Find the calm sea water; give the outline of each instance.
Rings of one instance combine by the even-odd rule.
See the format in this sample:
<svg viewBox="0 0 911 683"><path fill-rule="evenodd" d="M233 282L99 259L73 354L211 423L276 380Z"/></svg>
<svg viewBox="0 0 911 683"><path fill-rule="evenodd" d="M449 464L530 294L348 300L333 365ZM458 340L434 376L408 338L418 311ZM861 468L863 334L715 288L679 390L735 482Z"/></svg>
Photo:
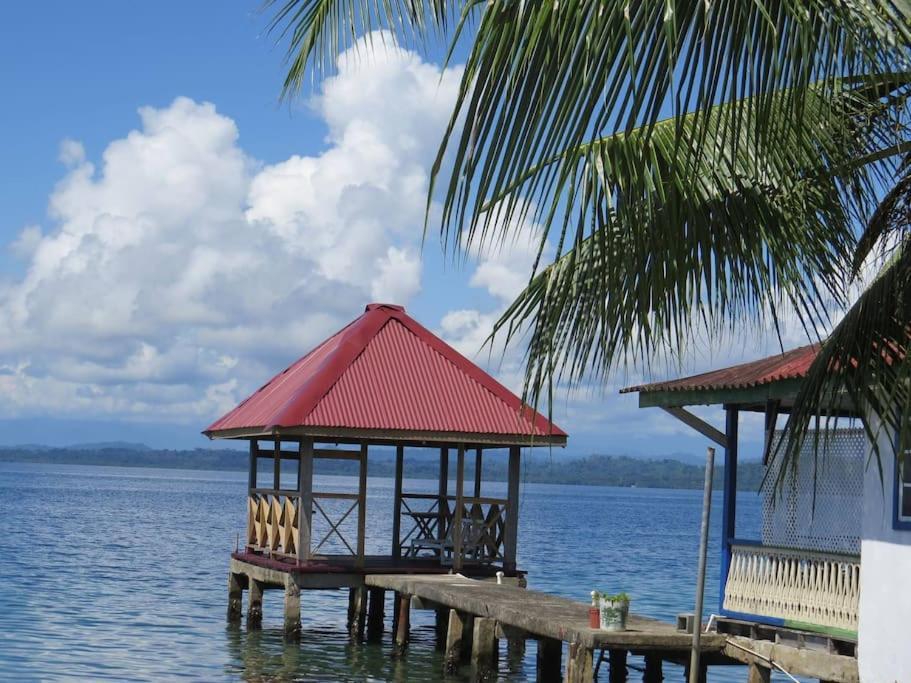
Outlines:
<svg viewBox="0 0 911 683"><path fill-rule="evenodd" d="M4 546L0 559L0 680L152 680L183 679L213 681L441 681L439 656L434 650L432 612L414 612L411 649L403 660L392 660L388 628L383 645L349 645L345 628L347 593L338 590L303 593L304 634L300 644L283 643L281 593L266 592L262 632L225 626L227 558L245 524L245 474L146 469L0 464L0 508L3 512ZM592 589L629 592L635 612L666 619L692 609L702 492L523 484L519 544L519 565L529 572L529 586L584 601ZM370 478L368 502L369 552L388 553L391 523L392 480ZM706 596L707 613L717 607L719 494L715 496ZM501 681L534 680L534 645L530 643L523 661L501 659ZM759 511L755 495L743 495L740 503L738 531L755 529ZM317 487L354 491L357 482L349 477L317 477ZM710 671L711 681L743 680L743 668ZM410 490L433 490L434 482L406 482ZM683 680L682 669L666 666L667 680ZM503 484L491 484L484 495L506 494Z"/></svg>

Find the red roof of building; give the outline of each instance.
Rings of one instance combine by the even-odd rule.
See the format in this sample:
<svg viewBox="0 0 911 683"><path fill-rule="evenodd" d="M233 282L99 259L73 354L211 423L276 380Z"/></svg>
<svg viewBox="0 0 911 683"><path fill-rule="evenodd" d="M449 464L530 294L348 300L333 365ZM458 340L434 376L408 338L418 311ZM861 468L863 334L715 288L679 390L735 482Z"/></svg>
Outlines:
<svg viewBox="0 0 911 683"><path fill-rule="evenodd" d="M711 390L751 388L783 380L804 378L820 347L814 344L798 348L754 361L683 378L634 386L622 389L620 393L637 392Z"/></svg>
<svg viewBox="0 0 911 683"><path fill-rule="evenodd" d="M365 313L276 376L203 432L210 436L221 436L230 430L271 430L277 428L304 427L401 432L464 433L502 436L547 437L547 442L563 441L567 434L540 414L523 405L518 397L405 313L404 307L384 304L368 304Z"/></svg>

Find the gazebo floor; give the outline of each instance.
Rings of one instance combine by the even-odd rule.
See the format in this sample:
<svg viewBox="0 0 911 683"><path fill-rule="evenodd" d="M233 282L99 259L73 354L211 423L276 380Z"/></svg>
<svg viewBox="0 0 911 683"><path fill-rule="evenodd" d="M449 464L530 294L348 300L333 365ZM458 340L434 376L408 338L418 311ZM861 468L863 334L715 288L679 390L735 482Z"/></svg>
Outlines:
<svg viewBox="0 0 911 683"><path fill-rule="evenodd" d="M275 571L294 574L340 574L365 576L373 574L416 574L435 575L448 574L453 571L451 567L442 565L437 558L396 558L380 555L366 555L362 566L357 566L356 557L335 555L319 556L301 564L295 559L275 556L270 557L262 553L247 550L232 553L232 558L237 561ZM458 572L467 577L478 578L494 577L498 571L504 571L501 567L494 565L467 564ZM509 577L524 576L522 571L503 572Z"/></svg>

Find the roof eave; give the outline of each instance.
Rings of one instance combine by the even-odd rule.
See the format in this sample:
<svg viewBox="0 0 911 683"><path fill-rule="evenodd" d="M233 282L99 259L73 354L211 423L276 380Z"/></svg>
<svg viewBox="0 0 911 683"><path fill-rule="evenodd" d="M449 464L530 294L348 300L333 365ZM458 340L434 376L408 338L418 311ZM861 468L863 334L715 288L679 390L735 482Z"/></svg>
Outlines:
<svg viewBox="0 0 911 683"><path fill-rule="evenodd" d="M640 408L649 407L685 407L699 405L725 405L747 409L756 406L764 406L767 401L774 400L781 401L784 407L792 404L802 383L800 379L791 378L747 387L715 387L699 389L670 389L638 390Z"/></svg>
<svg viewBox="0 0 911 683"><path fill-rule="evenodd" d="M292 440L309 437L330 441L337 439L344 441L368 441L374 443L436 445L440 446L477 445L506 447L510 446L533 447L537 446L566 447L567 435L519 435L483 433L420 431L406 430L384 430L356 429L333 427L278 427L274 428L254 426L244 428L207 430L202 433L210 439L264 439L279 438Z"/></svg>

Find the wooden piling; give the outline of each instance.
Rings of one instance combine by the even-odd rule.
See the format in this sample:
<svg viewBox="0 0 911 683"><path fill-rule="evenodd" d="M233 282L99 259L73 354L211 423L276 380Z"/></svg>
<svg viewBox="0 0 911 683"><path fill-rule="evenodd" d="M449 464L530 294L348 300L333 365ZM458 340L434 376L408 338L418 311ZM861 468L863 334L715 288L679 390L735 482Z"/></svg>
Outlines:
<svg viewBox="0 0 911 683"><path fill-rule="evenodd" d="M257 629L261 627L262 615L263 583L250 577L248 581L248 596L247 629Z"/></svg>
<svg viewBox="0 0 911 683"><path fill-rule="evenodd" d="M453 608L448 611L448 617L446 637L446 643L444 653L444 671L448 674L453 674L458 670L462 657L462 644L465 628L465 617Z"/></svg>
<svg viewBox="0 0 911 683"><path fill-rule="evenodd" d="M747 683L769 683L770 679L771 671L769 668L765 667L754 661L748 665L748 670Z"/></svg>
<svg viewBox="0 0 911 683"><path fill-rule="evenodd" d="M537 643L536 668L536 680L540 683L545 683L560 680L562 653L562 642L558 640L549 638L540 638Z"/></svg>
<svg viewBox="0 0 911 683"><path fill-rule="evenodd" d="M382 640L384 629L385 590L381 589L373 588L369 590L369 605L367 621L367 640L370 642L377 642Z"/></svg>
<svg viewBox="0 0 911 683"><path fill-rule="evenodd" d="M347 619L347 625L349 633L349 637L353 640L359 641L363 639L367 606L367 589L363 586L354 586L349 589L349 599Z"/></svg>
<svg viewBox="0 0 911 683"><path fill-rule="evenodd" d="M627 651L620 649L611 649L609 652L609 679L610 683L624 683L627 679Z"/></svg>
<svg viewBox="0 0 911 683"><path fill-rule="evenodd" d="M445 651L447 635L449 614L449 610L445 609L437 609L435 612L435 646L437 650Z"/></svg>
<svg viewBox="0 0 911 683"><path fill-rule="evenodd" d="M284 634L286 639L291 640L299 639L301 631L301 609L300 588L290 574L286 580L284 598Z"/></svg>
<svg viewBox="0 0 911 683"><path fill-rule="evenodd" d="M242 618L242 611L243 589L240 575L233 572L229 572L228 577L228 596L227 619L228 623L235 624L240 623Z"/></svg>
<svg viewBox="0 0 911 683"><path fill-rule="evenodd" d="M660 655L652 653L644 655L644 662L643 683L660 683L663 679L663 662Z"/></svg>
<svg viewBox="0 0 911 683"><path fill-rule="evenodd" d="M393 654L396 656L402 656L406 651L409 638L410 624L410 610L411 596L403 593L397 593L398 613L394 636L394 647Z"/></svg>
<svg viewBox="0 0 911 683"><path fill-rule="evenodd" d="M569 648L569 652L565 679L566 683L592 683L593 679L593 650L578 642L571 642ZM610 672L613 674L613 665Z"/></svg>
<svg viewBox="0 0 911 683"><path fill-rule="evenodd" d="M475 617L473 628L471 664L476 680L486 680L497 670L497 654L498 648L496 634L496 620L488 618Z"/></svg>

